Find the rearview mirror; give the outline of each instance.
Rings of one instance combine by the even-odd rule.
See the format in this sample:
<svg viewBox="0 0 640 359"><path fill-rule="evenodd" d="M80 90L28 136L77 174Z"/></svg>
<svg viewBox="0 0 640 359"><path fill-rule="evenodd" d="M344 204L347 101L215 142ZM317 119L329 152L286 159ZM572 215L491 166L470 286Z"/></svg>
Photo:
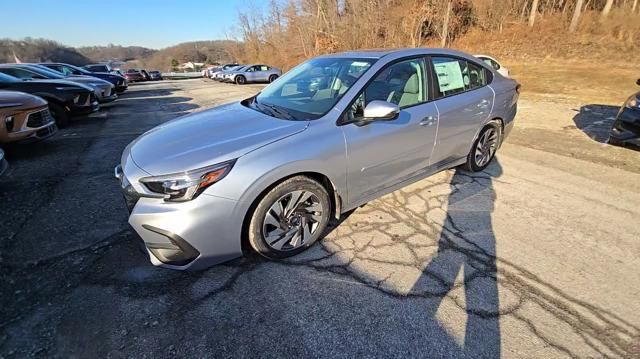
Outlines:
<svg viewBox="0 0 640 359"><path fill-rule="evenodd" d="M386 121L395 119L399 115L400 109L398 105L384 101L379 100L375 100L367 104L364 110L363 117L367 120L381 120Z"/></svg>

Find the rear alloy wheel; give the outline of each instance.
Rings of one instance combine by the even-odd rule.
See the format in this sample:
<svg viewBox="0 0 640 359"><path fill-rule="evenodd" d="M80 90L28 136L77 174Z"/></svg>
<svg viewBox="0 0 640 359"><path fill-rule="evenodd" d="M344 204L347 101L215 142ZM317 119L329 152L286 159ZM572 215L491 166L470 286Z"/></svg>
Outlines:
<svg viewBox="0 0 640 359"><path fill-rule="evenodd" d="M274 82L278 77L278 75L271 75L268 80L270 84L271 83Z"/></svg>
<svg viewBox="0 0 640 359"><path fill-rule="evenodd" d="M490 124L483 129L473 145L467 157L467 161L464 166L466 170L476 172L484 170L489 164L494 157L497 150L500 145L501 139L501 127L496 124Z"/></svg>
<svg viewBox="0 0 640 359"><path fill-rule="evenodd" d="M299 176L286 180L272 189L261 199L252 215L249 227L249 241L254 250L263 256L270 259L283 259L297 254L305 250L317 241L325 230L329 221L331 206L328 193L322 185L310 178Z"/></svg>
<svg viewBox="0 0 640 359"><path fill-rule="evenodd" d="M241 85L245 84L246 82L246 78L243 76L237 76L235 79L236 84Z"/></svg>
<svg viewBox="0 0 640 359"><path fill-rule="evenodd" d="M60 128L64 127L68 124L70 117L64 107L58 104L50 102L49 107L51 114L55 121L56 125Z"/></svg>

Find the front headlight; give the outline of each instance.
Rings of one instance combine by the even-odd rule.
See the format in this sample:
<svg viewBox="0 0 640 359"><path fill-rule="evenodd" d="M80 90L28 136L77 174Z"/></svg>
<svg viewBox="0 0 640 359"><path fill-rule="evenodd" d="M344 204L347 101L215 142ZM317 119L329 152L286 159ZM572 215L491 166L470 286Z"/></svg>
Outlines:
<svg viewBox="0 0 640 359"><path fill-rule="evenodd" d="M165 201L174 202L182 202L194 199L208 187L213 184L223 179L233 167L235 160L234 160L185 172L159 176L144 177L139 180L149 191L163 195Z"/></svg>
<svg viewBox="0 0 640 359"><path fill-rule="evenodd" d="M632 109L640 109L640 102L638 98L636 97L632 97L625 103L625 107Z"/></svg>

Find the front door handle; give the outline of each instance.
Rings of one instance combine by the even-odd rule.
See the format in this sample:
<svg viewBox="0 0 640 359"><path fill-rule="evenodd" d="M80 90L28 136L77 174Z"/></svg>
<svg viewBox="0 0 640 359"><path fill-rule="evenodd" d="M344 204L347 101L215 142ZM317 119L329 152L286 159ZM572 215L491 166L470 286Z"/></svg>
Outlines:
<svg viewBox="0 0 640 359"><path fill-rule="evenodd" d="M435 122L435 118L432 116L428 116L421 120L419 123L420 126L432 126Z"/></svg>

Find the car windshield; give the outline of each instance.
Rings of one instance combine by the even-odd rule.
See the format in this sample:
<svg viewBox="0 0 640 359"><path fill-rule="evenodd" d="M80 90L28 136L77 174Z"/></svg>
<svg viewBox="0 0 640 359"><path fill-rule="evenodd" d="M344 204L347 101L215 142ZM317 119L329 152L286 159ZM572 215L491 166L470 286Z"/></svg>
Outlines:
<svg viewBox="0 0 640 359"><path fill-rule="evenodd" d="M371 66L376 61L372 59L361 59L328 57L309 60L289 71L277 81L266 88L250 102L251 107L259 111L267 113L276 117L285 117L292 120L308 120L320 118L330 111L345 93Z"/></svg>
<svg viewBox="0 0 640 359"><path fill-rule="evenodd" d="M46 67L38 65L29 65L25 68L40 75L50 79L64 79L66 76L61 73L57 71L52 70Z"/></svg>
<svg viewBox="0 0 640 359"><path fill-rule="evenodd" d="M0 73L0 82L6 83L13 82L20 82L20 80L16 78L9 75L3 74L5 73Z"/></svg>
<svg viewBox="0 0 640 359"><path fill-rule="evenodd" d="M90 72L88 70L77 67L72 65L66 64L61 66L71 69L71 72L75 72L75 71L79 72L83 74L90 74Z"/></svg>

